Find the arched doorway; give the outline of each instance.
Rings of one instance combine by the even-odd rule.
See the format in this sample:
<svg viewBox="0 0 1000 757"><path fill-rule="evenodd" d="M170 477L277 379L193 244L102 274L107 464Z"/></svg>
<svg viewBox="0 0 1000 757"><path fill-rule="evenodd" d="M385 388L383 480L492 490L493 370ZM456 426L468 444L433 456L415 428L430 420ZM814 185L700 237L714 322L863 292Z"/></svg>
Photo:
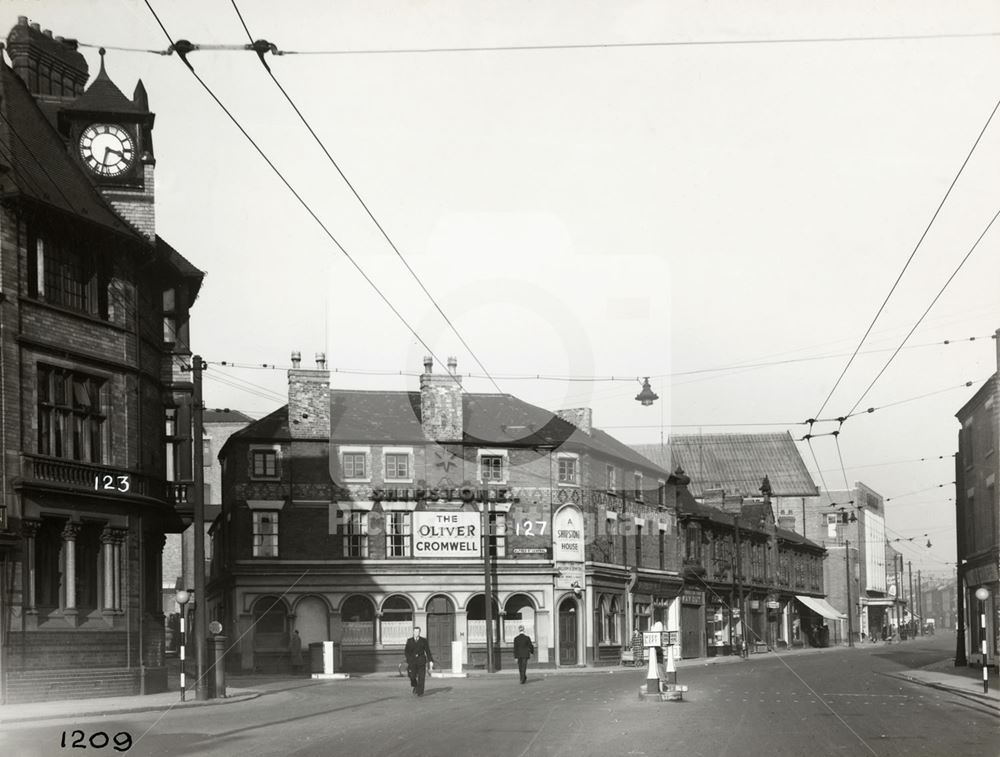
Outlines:
<svg viewBox="0 0 1000 757"><path fill-rule="evenodd" d="M303 651L307 653L309 644L329 640L329 610L327 605L321 597L309 596L300 600L295 607L295 618L294 627L300 634Z"/></svg>
<svg viewBox="0 0 1000 757"><path fill-rule="evenodd" d="M560 666L576 665L579 661L578 652L578 620L579 610L576 602L573 598L567 597L560 603L558 613L558 657Z"/></svg>
<svg viewBox="0 0 1000 757"><path fill-rule="evenodd" d="M436 665L446 669L452 665L451 643L454 639L455 627L455 612L454 605L448 597L438 595L429 600L427 606L427 626L425 633Z"/></svg>

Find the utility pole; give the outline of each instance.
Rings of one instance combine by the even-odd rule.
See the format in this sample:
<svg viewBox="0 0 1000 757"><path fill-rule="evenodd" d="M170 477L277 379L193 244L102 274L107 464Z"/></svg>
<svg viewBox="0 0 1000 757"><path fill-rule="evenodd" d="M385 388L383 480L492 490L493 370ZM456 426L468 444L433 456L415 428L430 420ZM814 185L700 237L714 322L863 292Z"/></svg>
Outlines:
<svg viewBox="0 0 1000 757"><path fill-rule="evenodd" d="M193 355L191 366L193 381L193 397L191 442L193 449L194 553L195 621L194 625L196 656L196 700L208 700L208 686L206 666L207 654L207 605L205 589L205 554L203 441L203 412L202 375L205 365L200 355Z"/></svg>
<svg viewBox="0 0 1000 757"><path fill-rule="evenodd" d="M921 636L925 635L925 620L923 604L923 595L922 588L921 571L918 569L917 590L920 624L920 634Z"/></svg>
<svg viewBox="0 0 1000 757"><path fill-rule="evenodd" d="M483 498L482 507L483 558L484 564L484 592L485 610L484 614L486 627L486 651L487 657L485 670L490 673L494 673L492 598L490 548L490 523L487 498Z"/></svg>
<svg viewBox="0 0 1000 757"><path fill-rule="evenodd" d="M909 592L910 604L910 611L911 625L914 621L915 615L914 587L912 573L912 561L907 561L908 571ZM915 632L910 635L915 636Z"/></svg>
<svg viewBox="0 0 1000 757"><path fill-rule="evenodd" d="M742 657L745 644L744 630L745 632L744 619L742 575L742 563L740 529L740 515L734 515L735 539L736 561L737 605L738 612L738 626L740 647L739 652Z"/></svg>
<svg viewBox="0 0 1000 757"><path fill-rule="evenodd" d="M964 667L968 665L966 646L965 590L963 584L963 554L965 550L964 538L965 530L964 509L962 499L956 494L955 498L956 524L956 582L955 586L956 596L956 638L955 667ZM957 453L954 457L955 463L955 470L956 492L960 492L965 490L963 479L964 464Z"/></svg>
<svg viewBox="0 0 1000 757"><path fill-rule="evenodd" d="M849 549L850 541L845 539L845 556L846 578L847 607L848 623L848 641L849 647L854 647L853 630L853 617L851 587L851 576L849 554Z"/></svg>

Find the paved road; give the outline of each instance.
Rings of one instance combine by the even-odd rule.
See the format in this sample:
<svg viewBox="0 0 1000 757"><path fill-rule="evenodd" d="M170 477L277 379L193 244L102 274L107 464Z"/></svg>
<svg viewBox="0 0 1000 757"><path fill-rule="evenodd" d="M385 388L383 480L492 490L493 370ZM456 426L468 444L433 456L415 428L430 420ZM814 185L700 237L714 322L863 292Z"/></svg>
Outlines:
<svg viewBox="0 0 1000 757"><path fill-rule="evenodd" d="M350 755L360 757L444 755L485 757L663 755L694 757L798 755L853 755L955 757L996 757L1000 752L1000 720L981 703L893 678L888 674L941 660L952 652L947 637L931 637L897 646L850 650L833 649L806 655L763 655L746 661L681 668L680 676L691 688L683 703L642 703L637 698L644 671L619 669L603 673L539 677L522 686L512 677L430 680L424 698L412 698L404 679L270 684L261 698L235 705L8 728L0 737L0 753L29 756L73 753L60 747L61 732L78 728L88 734L126 732L135 739L130 755L239 755L245 757L280 755ZM87 754L114 752L110 745Z"/></svg>

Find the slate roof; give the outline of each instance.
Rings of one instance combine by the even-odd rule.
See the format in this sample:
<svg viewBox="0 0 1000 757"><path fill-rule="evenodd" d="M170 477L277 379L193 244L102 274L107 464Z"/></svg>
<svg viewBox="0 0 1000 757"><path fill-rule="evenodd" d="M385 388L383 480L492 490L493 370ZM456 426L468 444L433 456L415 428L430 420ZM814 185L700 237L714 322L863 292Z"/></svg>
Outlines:
<svg viewBox="0 0 1000 757"><path fill-rule="evenodd" d="M95 112L122 115L148 114L148 112L125 96L109 77L106 71L102 54L100 70L94 80L82 95L78 97L63 109L67 110L85 112Z"/></svg>
<svg viewBox="0 0 1000 757"><path fill-rule="evenodd" d="M69 154L62 138L45 116L21 79L6 64L0 63L0 196L15 193L28 197L47 206L87 220L136 240L145 241L143 237L115 213Z"/></svg>
<svg viewBox="0 0 1000 757"><path fill-rule="evenodd" d="M600 429L595 429L588 435L552 412L525 402L507 394L481 394L465 393L463 397L464 444L498 447L564 447L568 450L588 450L599 455L625 461L650 474L669 479L668 472ZM331 412L331 443L422 444L427 442L422 432L420 391L330 390ZM287 405L232 435L229 440L289 439Z"/></svg>
<svg viewBox="0 0 1000 757"><path fill-rule="evenodd" d="M691 479L690 488L695 497L703 496L707 490L723 488L727 494L736 494L744 496L760 496L760 488L763 477L768 475L772 488L772 496L779 497L801 496L815 496L819 493L790 434L785 433L677 435L671 437L664 455L659 444L632 445L633 449L649 458L662 467L673 470L679 465Z"/></svg>
<svg viewBox="0 0 1000 757"><path fill-rule="evenodd" d="M203 423L245 423L249 424L254 422L254 419L240 411L236 410L232 410L228 409L206 409L203 413Z"/></svg>

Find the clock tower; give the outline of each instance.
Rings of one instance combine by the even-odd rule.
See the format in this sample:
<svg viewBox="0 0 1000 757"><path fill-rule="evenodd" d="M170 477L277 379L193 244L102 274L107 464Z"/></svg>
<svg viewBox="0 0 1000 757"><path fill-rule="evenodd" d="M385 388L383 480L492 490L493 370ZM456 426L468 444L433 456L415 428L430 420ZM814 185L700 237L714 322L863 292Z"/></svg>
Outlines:
<svg viewBox="0 0 1000 757"><path fill-rule="evenodd" d="M156 241L153 170L155 165L151 134L155 115L149 111L147 96L141 80L137 83L132 100L128 99L109 77L105 67L105 50L100 48L101 62L99 73L84 93L60 109L58 118L60 130L68 140L69 150L93 183L119 214L148 239Z"/></svg>

